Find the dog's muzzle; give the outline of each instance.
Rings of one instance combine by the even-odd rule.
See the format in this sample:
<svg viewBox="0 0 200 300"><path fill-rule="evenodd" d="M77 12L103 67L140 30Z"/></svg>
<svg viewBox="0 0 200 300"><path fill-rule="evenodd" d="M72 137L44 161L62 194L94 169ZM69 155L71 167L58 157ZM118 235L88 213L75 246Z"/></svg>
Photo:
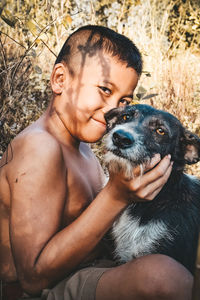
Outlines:
<svg viewBox="0 0 200 300"><path fill-rule="evenodd" d="M129 148L133 145L134 141L134 139L132 135L128 132L121 129L115 131L112 136L112 140L114 145L118 148L124 149Z"/></svg>

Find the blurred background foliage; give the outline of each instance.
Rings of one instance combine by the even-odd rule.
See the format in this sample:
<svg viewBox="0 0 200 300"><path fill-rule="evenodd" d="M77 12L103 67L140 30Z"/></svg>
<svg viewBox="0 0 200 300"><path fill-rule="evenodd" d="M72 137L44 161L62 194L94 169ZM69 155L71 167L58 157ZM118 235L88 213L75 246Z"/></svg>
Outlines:
<svg viewBox="0 0 200 300"><path fill-rule="evenodd" d="M63 43L70 33L80 26L88 24L95 24L107 26L127 36L134 41L143 54L144 68L134 99L153 105L158 108L165 109L177 116L190 130L200 135L200 0L194 0L107 0L1 0L0 5L0 157L15 135L40 116L47 106L51 97L51 92L49 84L49 79L54 61ZM101 141L92 146L94 151L101 160L102 154ZM200 163L187 170L193 174L200 175Z"/></svg>

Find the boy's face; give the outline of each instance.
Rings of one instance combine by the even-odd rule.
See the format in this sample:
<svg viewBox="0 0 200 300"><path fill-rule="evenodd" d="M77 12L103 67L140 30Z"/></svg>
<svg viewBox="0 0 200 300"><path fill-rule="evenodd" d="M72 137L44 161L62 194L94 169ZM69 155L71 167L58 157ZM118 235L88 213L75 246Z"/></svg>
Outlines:
<svg viewBox="0 0 200 300"><path fill-rule="evenodd" d="M63 86L63 88L61 96L63 105L60 112L62 115L62 119L65 123L65 127L69 130L70 134L79 140L86 142L95 142L103 136L106 130L106 123L104 118L104 114L111 109L116 107L128 105L132 99L134 90L138 81L138 76L135 70L131 68L127 68L125 63L123 63L116 58L102 52L98 52L94 57L87 57L85 61L81 62L82 66L78 71L76 68L76 74L73 78L70 76Z"/></svg>

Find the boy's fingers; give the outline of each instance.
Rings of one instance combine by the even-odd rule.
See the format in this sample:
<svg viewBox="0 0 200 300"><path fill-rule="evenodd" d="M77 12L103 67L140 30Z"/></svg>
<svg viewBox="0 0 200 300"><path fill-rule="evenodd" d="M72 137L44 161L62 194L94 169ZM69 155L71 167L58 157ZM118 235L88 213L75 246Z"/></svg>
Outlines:
<svg viewBox="0 0 200 300"><path fill-rule="evenodd" d="M154 199L159 193L162 189L162 187L159 187L158 189L154 191L151 195L148 196L146 200L150 200L150 201Z"/></svg>
<svg viewBox="0 0 200 300"><path fill-rule="evenodd" d="M148 163L145 167L145 172L146 172L156 166L156 164L157 164L161 161L161 157L160 154L155 154L154 156L149 163L149 165Z"/></svg>
<svg viewBox="0 0 200 300"><path fill-rule="evenodd" d="M167 181L171 173L173 163L170 162L168 158L164 159L163 159L157 167L140 177L138 177L132 180L131 186L131 190L134 191L136 196L141 200L152 200L160 191L164 185ZM158 168L157 170L155 169Z"/></svg>
<svg viewBox="0 0 200 300"><path fill-rule="evenodd" d="M146 173L152 169L161 161L161 157L160 154L155 154L154 156L148 164L144 166L145 165L140 165L135 167L133 170L133 176L136 177L143 175L145 173ZM168 159L169 160L171 159L171 155L167 155L164 159ZM162 168L162 165L161 166Z"/></svg>
<svg viewBox="0 0 200 300"><path fill-rule="evenodd" d="M134 166L133 173L133 177L137 177L142 175L151 169L157 164L159 163L161 159L160 154L155 154L155 155L147 165L139 165L135 167Z"/></svg>
<svg viewBox="0 0 200 300"><path fill-rule="evenodd" d="M142 175L141 172L141 166L138 166L133 169L133 173L134 177L130 180L131 179L124 179L124 181L127 181L127 186L129 190L130 200L132 197L132 201L145 201L154 199L155 197L160 191L164 185L167 181L171 173L173 163L170 161L171 157L169 154L160 161L160 155L155 155L151 162L148 166L148 168L154 168L147 172Z"/></svg>
<svg viewBox="0 0 200 300"><path fill-rule="evenodd" d="M143 175L143 169L142 171L143 166L141 165L137 165L139 166L134 167L133 172L133 177L138 177L142 175Z"/></svg>
<svg viewBox="0 0 200 300"><path fill-rule="evenodd" d="M151 170L144 174L143 178L144 180L144 184L148 184L155 181L161 177L163 177L167 171L171 164L171 160L170 162L171 157L170 155L166 155L155 168Z"/></svg>
<svg viewBox="0 0 200 300"><path fill-rule="evenodd" d="M152 200L156 197L163 187L167 181L171 173L172 167L172 163L171 163L163 176L158 179L147 186L147 190L146 192L147 194L145 198L147 200Z"/></svg>

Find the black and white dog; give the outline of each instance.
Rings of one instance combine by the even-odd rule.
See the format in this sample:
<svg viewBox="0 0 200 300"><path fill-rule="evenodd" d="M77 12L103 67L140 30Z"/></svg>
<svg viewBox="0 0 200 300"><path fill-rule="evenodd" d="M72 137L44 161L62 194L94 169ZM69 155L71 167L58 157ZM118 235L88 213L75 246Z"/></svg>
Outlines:
<svg viewBox="0 0 200 300"><path fill-rule="evenodd" d="M160 192L153 201L132 203L127 208L115 222L112 229L112 237L114 238L115 250L115 256L121 262L127 262L133 258L152 253L158 253L167 255L172 257L181 263L192 272L194 271L196 252L200 222L200 180L190 175L186 175L183 171L186 164L194 164L200 160L200 138L183 127L179 120L169 113L159 110L147 105L137 105L114 109L105 114L108 132L105 141L107 152L105 156L106 165L113 173L123 169L128 177L132 177L132 170L133 166L145 164L150 161L154 154L160 153L162 157L170 153L174 162L172 172L168 181Z"/></svg>

